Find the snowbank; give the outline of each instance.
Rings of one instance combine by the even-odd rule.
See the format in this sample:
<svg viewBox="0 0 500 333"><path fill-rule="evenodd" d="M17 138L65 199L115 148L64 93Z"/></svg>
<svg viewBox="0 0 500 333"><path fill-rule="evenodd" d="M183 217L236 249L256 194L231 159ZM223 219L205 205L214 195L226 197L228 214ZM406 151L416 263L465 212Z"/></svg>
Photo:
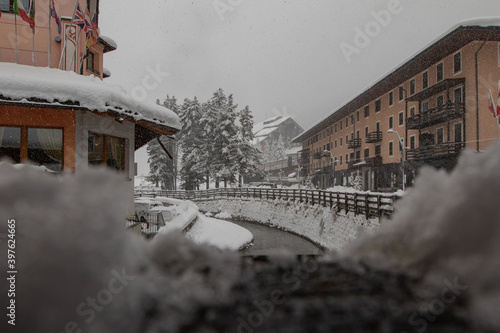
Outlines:
<svg viewBox="0 0 500 333"><path fill-rule="evenodd" d="M500 331L500 318L497 313L500 306L500 268L499 264L500 250L500 210L498 204L500 196L500 142L496 142L486 153L476 153L468 150L463 154L455 170L449 174L429 168L422 170L415 187L410 189L403 199L398 203L398 209L393 216L393 223L381 227L377 232L358 239L346 249L345 256L365 259L378 266L398 265L405 268L422 272L427 272L426 281L438 288L443 288L443 281L458 279L460 285L465 287L470 309L480 321L493 322Z"/></svg>
<svg viewBox="0 0 500 333"><path fill-rule="evenodd" d="M193 223L195 223L198 215L198 207L194 203L187 201L182 201L177 206L177 211L178 215L168 222L166 220L166 224L158 230L158 234L171 232L176 231L183 231L187 228Z"/></svg>
<svg viewBox="0 0 500 333"><path fill-rule="evenodd" d="M237 251L249 245L253 239L252 233L246 229L233 223L208 217L201 215L199 215L193 227L186 233L186 237L198 244L205 244L228 250Z"/></svg>
<svg viewBox="0 0 500 333"><path fill-rule="evenodd" d="M180 130L181 126L179 117L172 111L156 104L137 101L128 95L124 89L118 86L109 84L93 76L83 76L72 72L43 67L37 67L7 63L0 63L0 95L7 98L29 104L28 99L38 99L57 105L61 103L70 102L78 103L78 105L91 111L107 112L111 111L132 118L137 121L146 120L150 122Z"/></svg>
<svg viewBox="0 0 500 333"><path fill-rule="evenodd" d="M278 200L271 201L255 199L232 200L218 200L196 201L200 210L215 214L221 212L225 214L229 213L234 218L252 221L276 227L302 236L316 244L328 249L338 249L343 248L362 233L371 231L379 227L380 223L378 219L367 219L362 215L346 214L342 212L337 214L335 210L317 205L312 206L306 203Z"/></svg>

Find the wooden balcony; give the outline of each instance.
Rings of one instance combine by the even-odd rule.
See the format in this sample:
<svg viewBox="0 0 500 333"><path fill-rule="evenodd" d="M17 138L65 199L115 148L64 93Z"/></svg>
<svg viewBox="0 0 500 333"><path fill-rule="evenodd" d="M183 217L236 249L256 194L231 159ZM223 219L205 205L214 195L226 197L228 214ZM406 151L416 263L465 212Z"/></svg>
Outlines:
<svg viewBox="0 0 500 333"><path fill-rule="evenodd" d="M464 142L451 142L447 143L425 146L413 149L406 150L406 159L416 161L422 161L442 158L457 155L462 151L465 146Z"/></svg>
<svg viewBox="0 0 500 333"><path fill-rule="evenodd" d="M374 131L376 132L371 132L367 134L365 141L367 143L374 143L381 142L382 140L382 132L380 131Z"/></svg>
<svg viewBox="0 0 500 333"><path fill-rule="evenodd" d="M455 103L447 103L447 104L434 108L428 110L424 112L420 113L408 118L406 125L407 129L422 129L428 127L451 120L458 118L463 117L465 113L465 107L463 103L453 104Z"/></svg>
<svg viewBox="0 0 500 333"><path fill-rule="evenodd" d="M360 138L356 138L356 139L349 140L347 143L347 145L349 149L353 149L361 147L361 140Z"/></svg>

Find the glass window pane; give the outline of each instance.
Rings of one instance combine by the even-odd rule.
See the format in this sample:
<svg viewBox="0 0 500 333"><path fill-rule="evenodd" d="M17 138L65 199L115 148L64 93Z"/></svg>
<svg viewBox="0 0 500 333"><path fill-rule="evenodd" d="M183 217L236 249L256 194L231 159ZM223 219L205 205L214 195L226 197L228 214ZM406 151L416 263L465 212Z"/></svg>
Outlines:
<svg viewBox="0 0 500 333"><path fill-rule="evenodd" d="M104 139L103 135L92 133L89 132L88 141L88 161L89 165L102 165L104 162Z"/></svg>
<svg viewBox="0 0 500 333"><path fill-rule="evenodd" d="M63 129L54 129L28 128L28 159L36 164L44 166L50 170L58 172L62 171L63 163Z"/></svg>
<svg viewBox="0 0 500 333"><path fill-rule="evenodd" d="M125 146L125 140L120 138L106 137L106 165L110 168L116 170L124 170Z"/></svg>
<svg viewBox="0 0 500 333"><path fill-rule="evenodd" d="M16 163L20 163L21 143L21 128L13 127L0 127L0 157L8 157Z"/></svg>

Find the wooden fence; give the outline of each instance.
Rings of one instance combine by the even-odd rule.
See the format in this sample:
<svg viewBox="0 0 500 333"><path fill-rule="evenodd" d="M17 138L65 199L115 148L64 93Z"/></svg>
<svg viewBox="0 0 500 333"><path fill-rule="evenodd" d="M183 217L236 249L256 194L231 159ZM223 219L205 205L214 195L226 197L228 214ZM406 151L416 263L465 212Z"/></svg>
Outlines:
<svg viewBox="0 0 500 333"><path fill-rule="evenodd" d="M247 199L251 198L263 200L287 200L300 202L312 205L320 205L326 207L334 208L339 211L352 212L357 215L362 214L369 218L393 215L394 204L400 197L394 194L366 193L335 192L331 191L300 189L237 188L221 188L216 189L197 191L159 191L137 190L135 192L136 197L152 197L161 196L191 201L225 199Z"/></svg>

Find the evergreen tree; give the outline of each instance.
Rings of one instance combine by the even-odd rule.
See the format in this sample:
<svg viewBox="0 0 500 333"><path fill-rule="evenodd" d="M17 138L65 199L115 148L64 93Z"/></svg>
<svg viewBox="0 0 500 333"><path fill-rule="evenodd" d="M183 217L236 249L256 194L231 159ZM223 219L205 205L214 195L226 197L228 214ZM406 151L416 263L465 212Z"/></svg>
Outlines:
<svg viewBox="0 0 500 333"><path fill-rule="evenodd" d="M180 118L182 126L182 137L181 141L182 155L182 167L180 172L181 182L181 187L187 190L199 189L199 184L204 181L204 177L207 167L206 159L204 133L202 129L201 119L203 111L196 96L193 100L185 99L184 104L182 105Z"/></svg>
<svg viewBox="0 0 500 333"><path fill-rule="evenodd" d="M159 186L165 189L172 190L176 190L177 168L178 149L176 141L170 138L164 136L160 136L160 140L172 156L174 159L170 159L156 139L151 140L147 145L148 161L150 168L150 173L145 179L153 183L158 187ZM162 105L167 108L178 114L179 110L175 96L171 97L167 95L167 97L163 103L157 100L157 105Z"/></svg>
<svg viewBox="0 0 500 333"><path fill-rule="evenodd" d="M260 157L261 153L252 145L254 139L253 128L253 117L247 105L239 114L240 132L238 137L240 149L238 161L239 169L238 168L239 176L239 182L242 183L242 177L245 175L252 175L257 172L260 162Z"/></svg>

